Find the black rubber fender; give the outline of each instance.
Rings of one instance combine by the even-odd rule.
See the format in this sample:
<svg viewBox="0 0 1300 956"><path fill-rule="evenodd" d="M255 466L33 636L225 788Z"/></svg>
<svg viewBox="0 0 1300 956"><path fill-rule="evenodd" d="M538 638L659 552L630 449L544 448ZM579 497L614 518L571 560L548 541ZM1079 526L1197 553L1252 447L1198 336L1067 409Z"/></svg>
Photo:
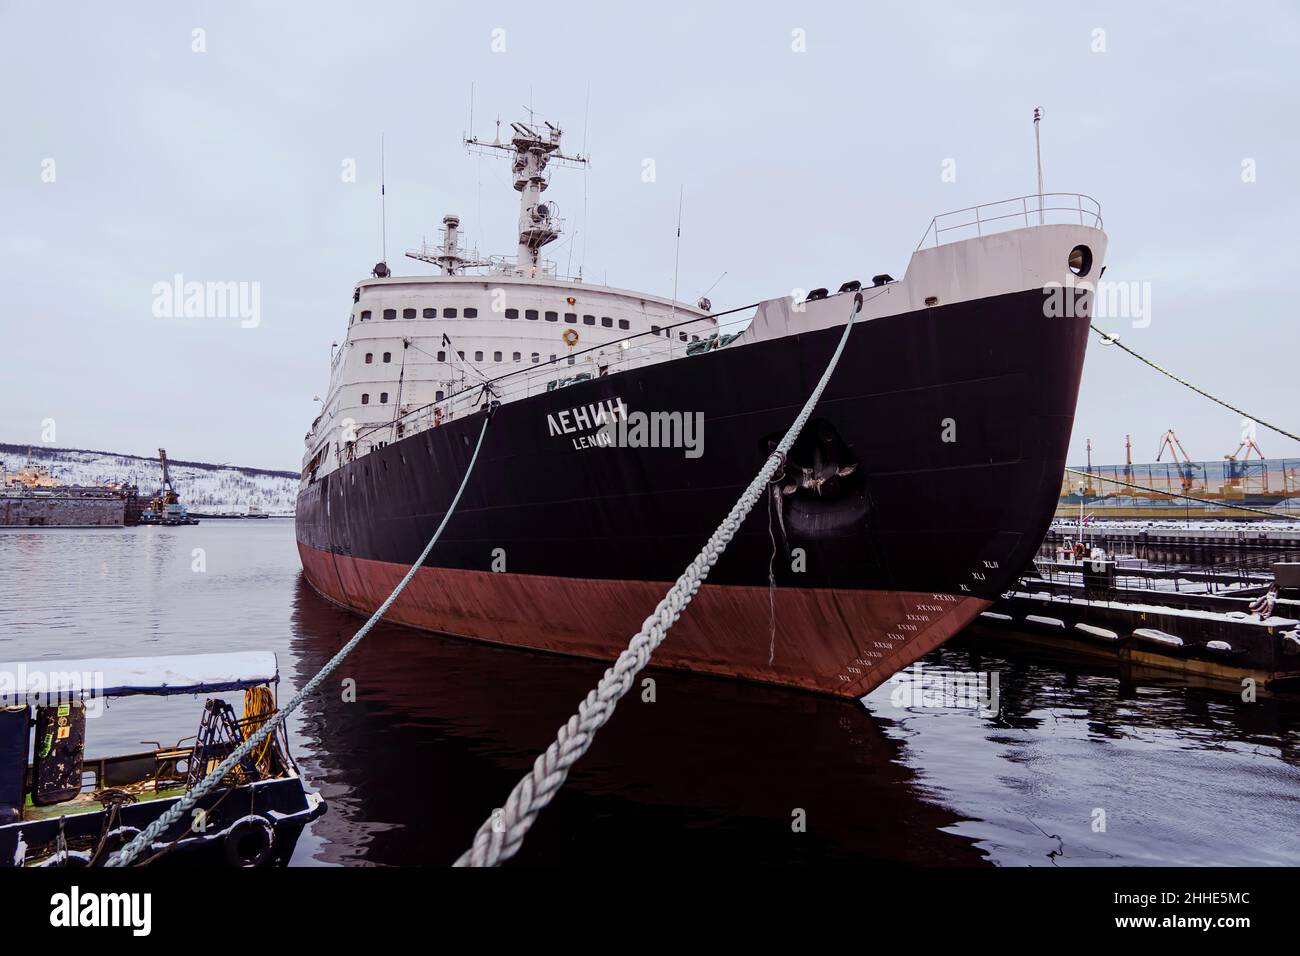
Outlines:
<svg viewBox="0 0 1300 956"><path fill-rule="evenodd" d="M235 821L227 830L224 836L224 852L228 864L235 867L247 867L254 868L264 866L272 858L275 848L275 835L274 828L270 821L258 814L250 814Z"/></svg>

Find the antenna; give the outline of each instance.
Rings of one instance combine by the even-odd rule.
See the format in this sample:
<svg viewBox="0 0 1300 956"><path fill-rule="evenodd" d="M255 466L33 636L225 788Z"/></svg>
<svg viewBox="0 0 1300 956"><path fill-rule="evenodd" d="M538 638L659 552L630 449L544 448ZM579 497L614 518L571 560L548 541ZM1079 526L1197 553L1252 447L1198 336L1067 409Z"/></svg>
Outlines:
<svg viewBox="0 0 1300 956"><path fill-rule="evenodd" d="M588 206L588 188L590 163L583 167L583 212L582 216L583 244L578 275L581 279L585 265L585 260L587 249L587 233L589 229ZM584 119L582 149L582 156L589 156L587 145L589 122L590 88L590 79L587 84L586 99L584 109Z"/></svg>
<svg viewBox="0 0 1300 956"><path fill-rule="evenodd" d="M381 155L380 159L381 169L381 262L386 264L386 199L384 135L381 131Z"/></svg>
<svg viewBox="0 0 1300 956"><path fill-rule="evenodd" d="M678 271L680 251L681 226L684 185L679 185L679 206L676 239L672 304L669 321L669 328L672 325L676 307L678 286Z"/></svg>
<svg viewBox="0 0 1300 956"><path fill-rule="evenodd" d="M729 273L725 270L712 285L702 293L701 298L707 297L709 293L713 291L722 280Z"/></svg>
<svg viewBox="0 0 1300 956"><path fill-rule="evenodd" d="M1044 192L1039 126L1042 115L1041 107L1035 107L1034 112L1033 123L1034 123L1038 192L1040 224L1044 224Z"/></svg>

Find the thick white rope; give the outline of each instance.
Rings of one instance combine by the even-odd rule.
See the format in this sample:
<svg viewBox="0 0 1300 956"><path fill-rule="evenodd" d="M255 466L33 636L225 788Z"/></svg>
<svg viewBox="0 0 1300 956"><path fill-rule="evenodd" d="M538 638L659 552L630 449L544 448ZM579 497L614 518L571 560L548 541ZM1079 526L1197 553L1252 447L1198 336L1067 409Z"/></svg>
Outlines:
<svg viewBox="0 0 1300 956"><path fill-rule="evenodd" d="M1155 370L1208 399L1248 419L1266 427L1292 440L1300 441L1300 436L1252 415L1220 398L1202 389L1121 343L1118 336L1104 331L1092 324L1091 328L1101 336L1104 344L1113 344Z"/></svg>
<svg viewBox="0 0 1300 956"><path fill-rule="evenodd" d="M622 653L557 734L556 740L535 761L531 772L523 777L510 793L504 807L496 811L478 828L471 847L456 861L455 866L495 866L517 853L541 810L549 804L564 783L571 767L587 752L597 731L611 718L613 710L698 591L703 582L761 496L815 408L842 355L863 300L857 292L844 332L819 382L780 443L692 563L684 571Z"/></svg>
<svg viewBox="0 0 1300 956"><path fill-rule="evenodd" d="M421 554L392 592L355 634L288 703L183 797L142 831L105 864L111 867L128 865L164 831L175 823L215 786L251 751L263 742L334 670L383 616L413 578L437 542L455 510L472 474L494 410L489 408L471 458L462 481L441 522Z"/></svg>

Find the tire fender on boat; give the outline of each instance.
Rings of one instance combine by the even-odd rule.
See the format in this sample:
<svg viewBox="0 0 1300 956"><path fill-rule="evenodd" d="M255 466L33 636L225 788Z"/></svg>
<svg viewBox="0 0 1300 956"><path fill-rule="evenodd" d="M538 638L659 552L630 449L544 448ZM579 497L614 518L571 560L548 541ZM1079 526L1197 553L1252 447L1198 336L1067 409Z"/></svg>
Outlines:
<svg viewBox="0 0 1300 956"><path fill-rule="evenodd" d="M250 814L235 821L226 832L224 838L224 850L227 862L232 866L253 868L263 866L270 860L275 848L275 835L273 826L265 817L257 814Z"/></svg>

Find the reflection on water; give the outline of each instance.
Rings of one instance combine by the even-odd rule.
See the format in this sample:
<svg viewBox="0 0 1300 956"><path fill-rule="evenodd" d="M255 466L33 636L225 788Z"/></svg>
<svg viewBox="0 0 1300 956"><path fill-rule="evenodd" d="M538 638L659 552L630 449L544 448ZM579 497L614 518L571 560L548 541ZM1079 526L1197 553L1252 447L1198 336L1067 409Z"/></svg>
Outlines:
<svg viewBox="0 0 1300 956"><path fill-rule="evenodd" d="M924 660L934 676L984 670L997 674L1001 711L991 718L966 709L893 706L889 683L859 704L714 679L654 671L654 703L632 692L529 836L519 862L550 865L605 859L679 863L683 859L735 862L1078 865L1169 863L1295 863L1300 845L1290 826L1299 796L1297 704L1269 698L1247 705L1230 693L1139 681L1099 664L1080 665L988 642L975 634ZM296 864L446 864L456 857L604 669L601 664L529 653L379 626L290 724L302 770L331 806L297 845ZM351 636L360 620L322 601L301 582L290 522L206 522L194 528L0 533L0 659L268 649L280 654L283 701ZM92 754L132 748L141 739L177 739L197 728L198 700L122 700L88 732ZM194 548L203 548L207 571L194 572ZM797 810L806 820L806 833L791 828Z"/></svg>
<svg viewBox="0 0 1300 956"><path fill-rule="evenodd" d="M783 861L844 860L978 862L979 853L942 831L959 818L917 797L912 774L897 762L899 748L857 704L674 673L655 672L654 703L630 694L528 838L522 862L560 863L609 855L666 861L696 854L702 858ZM342 677L356 679L356 703L343 702L341 687L308 703L303 733L314 741L309 773L331 803L332 813L315 825L327 842L325 860L395 863L450 862L466 848L480 822L496 807L603 671L600 664L433 637L390 626L376 630L341 668ZM356 618L323 603L303 584L296 594L294 617L298 682L315 672L356 628ZM807 817L807 832L791 829L796 809Z"/></svg>

